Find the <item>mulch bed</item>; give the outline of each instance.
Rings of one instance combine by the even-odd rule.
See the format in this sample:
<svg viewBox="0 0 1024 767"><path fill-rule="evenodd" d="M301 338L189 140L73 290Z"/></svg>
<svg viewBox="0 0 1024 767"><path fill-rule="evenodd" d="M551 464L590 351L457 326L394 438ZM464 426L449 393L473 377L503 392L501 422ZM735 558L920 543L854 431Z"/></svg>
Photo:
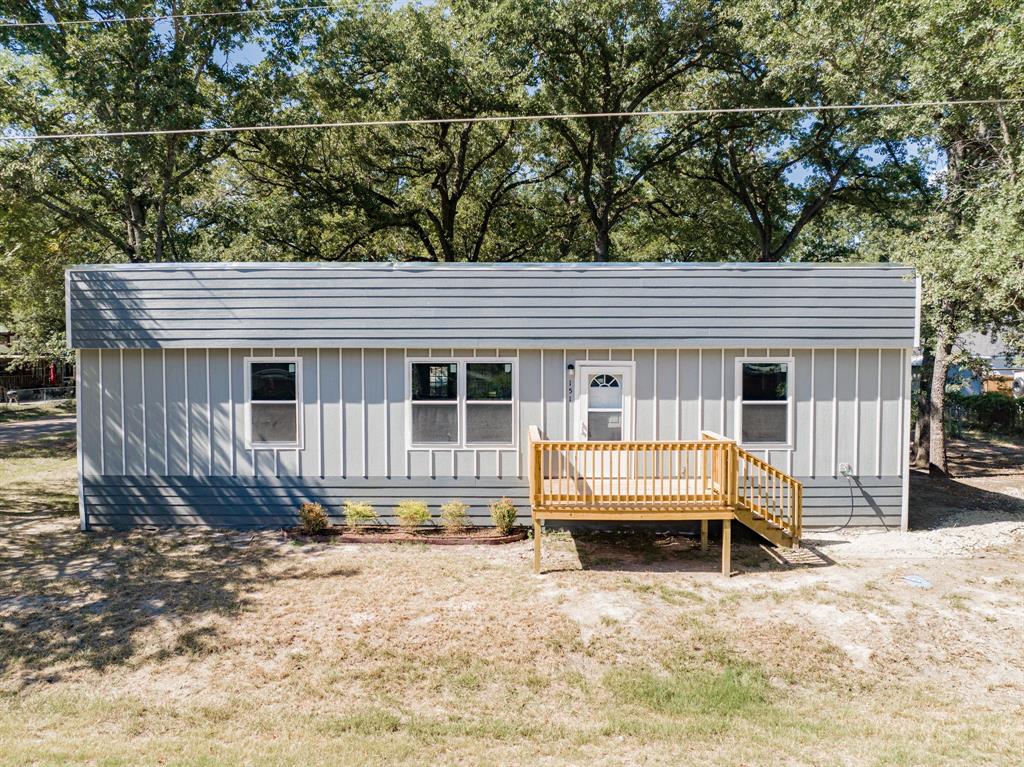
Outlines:
<svg viewBox="0 0 1024 767"><path fill-rule="evenodd" d="M296 527L282 529L286 539L308 541L328 541L350 543L420 543L430 545L497 545L521 541L527 538L529 532L524 528L516 529L507 535L501 536L492 528L471 528L458 535L452 535L440 528L419 530L412 532L408 532L397 527L380 527L364 528L354 533L344 526L331 526L322 533L314 535L304 534Z"/></svg>

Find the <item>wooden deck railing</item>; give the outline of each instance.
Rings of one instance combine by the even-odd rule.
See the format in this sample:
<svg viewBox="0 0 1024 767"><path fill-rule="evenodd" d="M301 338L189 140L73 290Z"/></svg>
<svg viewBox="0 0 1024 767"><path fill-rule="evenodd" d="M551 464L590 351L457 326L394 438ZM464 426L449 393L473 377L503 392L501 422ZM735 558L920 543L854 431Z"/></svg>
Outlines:
<svg viewBox="0 0 1024 767"><path fill-rule="evenodd" d="M731 443L710 441L643 442L639 441L597 441L577 442L540 440L538 431L531 441L530 464L530 490L533 507L590 510L634 508L643 509L729 508L736 503L737 491L732 466L735 459Z"/></svg>
<svg viewBox="0 0 1024 767"><path fill-rule="evenodd" d="M667 518L666 513L695 515L744 509L796 539L800 537L801 526L802 484L717 433L703 431L697 441L643 442L562 441L542 439L538 427L530 426L529 480L533 510L548 514L564 513L569 519L582 513L622 519Z"/></svg>

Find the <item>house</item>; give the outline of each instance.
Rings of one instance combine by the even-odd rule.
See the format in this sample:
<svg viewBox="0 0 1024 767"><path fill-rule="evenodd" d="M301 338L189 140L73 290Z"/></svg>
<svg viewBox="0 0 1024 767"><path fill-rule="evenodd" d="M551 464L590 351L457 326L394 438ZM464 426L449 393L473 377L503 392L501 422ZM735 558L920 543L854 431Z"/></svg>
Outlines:
<svg viewBox="0 0 1024 767"><path fill-rule="evenodd" d="M969 395L978 395L984 392L1001 392L1010 397L1014 391L1014 379L1024 377L1024 369L1019 360L1015 360L1004 342L994 335L972 332L964 335L957 342L955 350L969 355L983 364L987 369L987 373L983 378L977 372L966 367L951 365L948 376L949 382L958 384L962 393Z"/></svg>
<svg viewBox="0 0 1024 767"><path fill-rule="evenodd" d="M606 511L659 520L678 519L680 510L701 508L707 519L740 520L776 542L796 542L803 526L907 526L910 361L917 338L919 291L913 269L895 265L741 264L205 264L78 266L67 271L68 338L78 357L81 527L148 524L291 525L300 500L319 500L336 516L344 498L369 500L385 513L399 499L464 500L482 521L490 501L505 495L541 519L603 519ZM747 518L733 515L746 502Z"/></svg>

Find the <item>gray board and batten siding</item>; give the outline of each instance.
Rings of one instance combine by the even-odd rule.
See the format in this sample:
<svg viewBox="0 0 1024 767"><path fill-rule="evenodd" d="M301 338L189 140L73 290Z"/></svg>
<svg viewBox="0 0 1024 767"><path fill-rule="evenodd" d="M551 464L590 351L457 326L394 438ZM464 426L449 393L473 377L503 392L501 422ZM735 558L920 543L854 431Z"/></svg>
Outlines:
<svg viewBox="0 0 1024 767"><path fill-rule="evenodd" d="M506 494L527 512L527 427L536 423L550 439L572 438L567 366L582 360L621 360L635 363L635 440L695 439L702 428L735 435L735 361L739 356L793 358L793 448L758 452L805 483L805 526L880 525L892 528L905 524L910 357L917 330L917 287L912 269L890 266L633 265L481 266L220 264L88 267L68 270L68 335L79 356L80 496L84 527L187 523L244 526L291 524L299 501L320 499L337 518L344 498L371 500L384 513L402 497L423 498L435 507L449 498L462 498L481 521L491 500ZM514 359L516 444L500 448L407 447L406 361L415 357ZM300 356L303 448L253 449L245 446L244 359L253 356Z"/></svg>

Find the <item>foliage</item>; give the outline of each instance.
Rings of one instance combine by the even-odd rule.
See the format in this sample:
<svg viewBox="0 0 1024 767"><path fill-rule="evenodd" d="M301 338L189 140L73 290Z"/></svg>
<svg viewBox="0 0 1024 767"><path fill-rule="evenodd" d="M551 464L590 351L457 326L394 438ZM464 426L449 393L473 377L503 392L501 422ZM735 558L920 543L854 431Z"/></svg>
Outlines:
<svg viewBox="0 0 1024 767"><path fill-rule="evenodd" d="M343 512L345 519L346 525L350 530L355 531L360 527L375 524L379 522L379 517L371 504L365 502L361 502L350 500L345 500L343 507Z"/></svg>
<svg viewBox="0 0 1024 767"><path fill-rule="evenodd" d="M518 513L516 508L511 499L505 497L493 502L490 506L490 515L493 523L499 535L508 535L514 527Z"/></svg>
<svg viewBox="0 0 1024 767"><path fill-rule="evenodd" d="M402 500L394 509L395 516L402 527L409 528L415 528L424 526L430 523L431 519L431 515L428 506L425 502L416 500Z"/></svg>
<svg viewBox="0 0 1024 767"><path fill-rule="evenodd" d="M1024 399L1016 399L1001 393L989 392L978 395L969 395L957 392L950 392L946 394L947 404L952 405L951 410L959 410L965 422L984 431L998 433L1024 433Z"/></svg>
<svg viewBox="0 0 1024 767"><path fill-rule="evenodd" d="M325 509L321 504L313 502L306 502L300 505L298 514L299 518L299 526L301 531L306 534L318 534L324 532L329 525L329 518Z"/></svg>
<svg viewBox="0 0 1024 767"><path fill-rule="evenodd" d="M449 533L456 534L463 532L469 527L468 504L458 500L453 500L441 505L440 510L440 519L442 527Z"/></svg>

